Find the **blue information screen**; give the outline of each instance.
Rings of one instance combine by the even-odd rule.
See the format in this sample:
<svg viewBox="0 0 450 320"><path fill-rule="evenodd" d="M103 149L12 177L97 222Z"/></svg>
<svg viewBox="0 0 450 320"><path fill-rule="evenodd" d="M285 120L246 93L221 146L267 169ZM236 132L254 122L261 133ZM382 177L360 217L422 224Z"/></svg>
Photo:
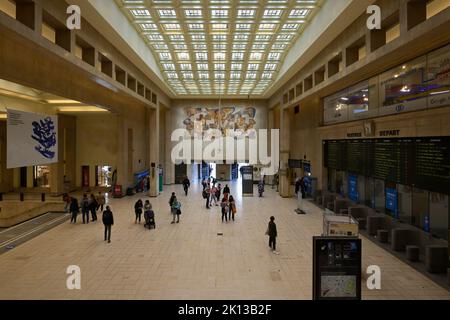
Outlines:
<svg viewBox="0 0 450 320"><path fill-rule="evenodd" d="M355 202L359 200L358 189L358 175L354 174L349 174L348 177L348 194L350 199Z"/></svg>
<svg viewBox="0 0 450 320"><path fill-rule="evenodd" d="M389 210L389 211L394 218L398 218L398 194L396 189L390 188L386 188L386 209Z"/></svg>

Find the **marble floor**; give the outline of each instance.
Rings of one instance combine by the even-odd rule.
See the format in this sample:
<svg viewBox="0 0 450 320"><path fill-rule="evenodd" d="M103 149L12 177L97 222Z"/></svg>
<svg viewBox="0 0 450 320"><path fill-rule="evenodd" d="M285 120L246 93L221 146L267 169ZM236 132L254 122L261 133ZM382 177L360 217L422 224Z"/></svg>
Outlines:
<svg viewBox="0 0 450 320"><path fill-rule="evenodd" d="M182 195L182 186L168 186L160 197L151 199L156 215L157 229L150 231L134 223L134 202L143 195L109 200L116 221L112 231L112 244L103 242L103 227L100 222L82 225L78 216L78 225L65 223L0 256L0 299L277 299L312 299L312 236L322 234L322 211L308 202L308 215L296 215L296 199L281 199L276 192L267 186L265 198L238 198L238 214L235 222L222 223L219 208L206 209L201 194L201 186L195 183L188 198ZM382 290L369 291L363 283L363 299L450 299L450 293L368 240L363 239L363 269L370 265L379 265L382 272ZM279 236L278 240L279 256L270 253L265 232L270 215L275 215ZM181 224L172 225L168 202L171 191L177 192L182 204ZM68 290L66 286L67 268L70 264L81 267L81 290ZM240 194L240 188L238 184L232 184L232 194Z"/></svg>

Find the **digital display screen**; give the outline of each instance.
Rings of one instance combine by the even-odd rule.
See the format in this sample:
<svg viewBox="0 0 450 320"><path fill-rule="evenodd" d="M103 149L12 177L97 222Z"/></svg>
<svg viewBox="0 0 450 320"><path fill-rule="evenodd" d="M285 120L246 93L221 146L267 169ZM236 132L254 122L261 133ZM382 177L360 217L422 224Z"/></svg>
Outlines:
<svg viewBox="0 0 450 320"><path fill-rule="evenodd" d="M376 178L385 181L407 185L412 185L425 190L447 194L450 194L450 137L411 138L350 140L331 140L324 143L325 167Z"/></svg>

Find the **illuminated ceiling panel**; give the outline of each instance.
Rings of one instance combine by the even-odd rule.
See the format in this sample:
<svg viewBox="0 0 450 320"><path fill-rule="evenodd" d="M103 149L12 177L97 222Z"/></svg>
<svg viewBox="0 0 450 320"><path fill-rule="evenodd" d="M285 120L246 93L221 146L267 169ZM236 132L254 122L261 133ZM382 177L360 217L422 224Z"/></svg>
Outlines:
<svg viewBox="0 0 450 320"><path fill-rule="evenodd" d="M179 95L207 95L216 94L261 96L271 87L288 52L319 9L322 0L238 0L116 0L117 4L132 23L152 51L159 64L160 70L169 86Z"/></svg>

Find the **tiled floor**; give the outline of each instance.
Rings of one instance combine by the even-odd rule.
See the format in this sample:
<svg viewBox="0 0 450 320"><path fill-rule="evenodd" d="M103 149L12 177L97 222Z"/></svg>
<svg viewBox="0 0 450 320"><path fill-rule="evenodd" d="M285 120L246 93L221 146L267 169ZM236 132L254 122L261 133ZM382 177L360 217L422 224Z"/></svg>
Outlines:
<svg viewBox="0 0 450 320"><path fill-rule="evenodd" d="M303 216L295 214L296 203L295 199L281 199L269 186L264 198L238 198L237 222L222 223L217 206L209 211L205 209L199 186L195 185L188 198L181 194L181 186L167 187L162 197L151 199L156 213L157 229L149 231L142 226L134 224L133 206L137 197L109 201L115 216L111 245L103 242L103 228L100 222L83 225L62 224L0 257L0 299L312 299L312 236L321 234L322 221L321 210L308 203L309 214ZM363 267L374 264L382 268L382 291L369 291L363 286L363 299L450 299L450 293L386 252L368 240L363 239ZM265 232L270 215L275 215L279 233L278 243L280 255L270 253ZM172 190L178 192L183 211L180 224L172 225L167 201ZM70 265L81 266L81 291L71 291L66 288L66 268ZM238 193L239 186L233 185L234 193Z"/></svg>

